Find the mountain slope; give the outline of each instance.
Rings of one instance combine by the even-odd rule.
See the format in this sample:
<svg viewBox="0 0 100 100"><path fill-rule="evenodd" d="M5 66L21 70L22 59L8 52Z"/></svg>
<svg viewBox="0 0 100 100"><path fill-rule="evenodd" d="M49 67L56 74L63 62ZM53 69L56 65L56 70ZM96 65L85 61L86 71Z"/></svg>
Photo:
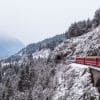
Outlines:
<svg viewBox="0 0 100 100"><path fill-rule="evenodd" d="M90 70L86 65L80 65L72 63L72 64L67 65L61 64L56 67L58 67L56 72L55 79L57 81L56 83L56 87L54 92L53 90L54 94L55 95L53 95L51 100L99 100L99 94L96 88L94 87L93 86Z"/></svg>
<svg viewBox="0 0 100 100"><path fill-rule="evenodd" d="M38 51L42 49L46 49L45 48L53 50L55 47L63 41L64 41L65 37L65 34L60 34L62 35L57 35L51 38L46 39L37 43L34 43L29 45L21 50L19 53L26 54L24 53L29 54L31 54L37 51L38 49Z"/></svg>
<svg viewBox="0 0 100 100"><path fill-rule="evenodd" d="M52 51L52 49L53 51L55 47L65 40L65 34L60 34L62 35L57 35L51 38L46 39L37 43L34 43L27 46L21 50L17 53L8 58L7 59L8 62L12 60L12 61L16 61L17 59L17 61L21 59L22 56L28 54L29 55L42 50L43 49L48 49Z"/></svg>

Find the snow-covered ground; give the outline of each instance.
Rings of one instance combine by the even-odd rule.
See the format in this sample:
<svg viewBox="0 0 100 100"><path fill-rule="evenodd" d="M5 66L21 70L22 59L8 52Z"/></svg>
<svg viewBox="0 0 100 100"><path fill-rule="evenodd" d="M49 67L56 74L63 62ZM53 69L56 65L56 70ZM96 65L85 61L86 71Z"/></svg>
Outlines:
<svg viewBox="0 0 100 100"><path fill-rule="evenodd" d="M81 67L80 66L84 68L85 68L85 67L94 69L98 71L100 71L100 67L96 66L89 65L85 65L73 63L71 64L75 64L73 65L79 67L77 66Z"/></svg>

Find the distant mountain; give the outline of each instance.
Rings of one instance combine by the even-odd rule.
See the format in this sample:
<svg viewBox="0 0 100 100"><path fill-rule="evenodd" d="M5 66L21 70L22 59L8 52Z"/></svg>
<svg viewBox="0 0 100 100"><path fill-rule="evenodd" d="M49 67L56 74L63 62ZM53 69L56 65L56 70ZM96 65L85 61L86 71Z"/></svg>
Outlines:
<svg viewBox="0 0 100 100"><path fill-rule="evenodd" d="M24 47L24 44L20 41L14 38L6 37L2 36L4 37L0 37L0 58L7 57L12 55L19 51L20 49Z"/></svg>

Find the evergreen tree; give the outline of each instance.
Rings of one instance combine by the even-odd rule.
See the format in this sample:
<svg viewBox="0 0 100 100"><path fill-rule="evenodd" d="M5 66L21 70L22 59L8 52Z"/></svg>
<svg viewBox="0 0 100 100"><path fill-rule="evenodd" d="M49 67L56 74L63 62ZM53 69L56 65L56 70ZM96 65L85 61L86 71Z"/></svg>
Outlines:
<svg viewBox="0 0 100 100"><path fill-rule="evenodd" d="M96 27L99 25L100 25L100 9L98 9L95 13L94 18L92 22L93 26Z"/></svg>

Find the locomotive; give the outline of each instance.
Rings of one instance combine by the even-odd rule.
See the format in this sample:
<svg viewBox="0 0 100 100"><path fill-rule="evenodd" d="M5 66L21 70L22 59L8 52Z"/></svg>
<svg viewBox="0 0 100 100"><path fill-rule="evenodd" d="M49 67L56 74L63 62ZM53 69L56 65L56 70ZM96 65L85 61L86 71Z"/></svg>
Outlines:
<svg viewBox="0 0 100 100"><path fill-rule="evenodd" d="M91 65L100 67L100 56L91 56L87 57L76 57L76 61L75 59L76 63L81 64L87 65Z"/></svg>

